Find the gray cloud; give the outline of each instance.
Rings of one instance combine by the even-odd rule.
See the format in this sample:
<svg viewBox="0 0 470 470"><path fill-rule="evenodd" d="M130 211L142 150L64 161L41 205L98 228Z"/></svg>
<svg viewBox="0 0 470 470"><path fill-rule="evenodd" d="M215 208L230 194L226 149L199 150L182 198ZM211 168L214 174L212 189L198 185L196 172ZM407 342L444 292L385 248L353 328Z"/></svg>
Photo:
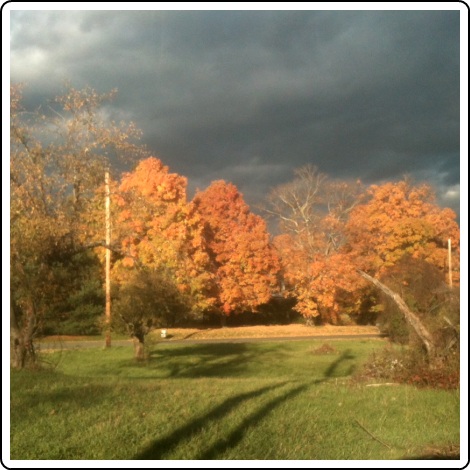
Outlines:
<svg viewBox="0 0 470 470"><path fill-rule="evenodd" d="M101 91L117 87L120 92L111 110L124 118L134 120L144 131L145 142L170 168L188 177L191 191L198 187L202 188L215 179L232 180L243 191L248 202L255 204L265 195L271 186L292 179L292 169L307 163L313 163L334 177L351 177L373 182L399 178L406 172L436 184L442 202L458 210L457 190L460 176L459 11L13 11L11 15L11 79L28 84L26 96L30 103L38 103L58 93L64 80L68 79L76 86L89 85Z"/></svg>

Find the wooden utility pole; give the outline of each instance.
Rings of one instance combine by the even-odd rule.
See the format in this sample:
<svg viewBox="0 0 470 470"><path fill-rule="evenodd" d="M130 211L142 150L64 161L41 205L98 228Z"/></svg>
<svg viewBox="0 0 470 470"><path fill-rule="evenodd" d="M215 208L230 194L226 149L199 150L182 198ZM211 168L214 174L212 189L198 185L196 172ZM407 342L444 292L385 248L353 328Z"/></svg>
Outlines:
<svg viewBox="0 0 470 470"><path fill-rule="evenodd" d="M111 316L111 291L110 278L111 256L110 244L111 240L111 231L110 208L110 199L109 176L109 171L106 169L105 176L105 226L106 234L105 239L106 243L105 262L105 347L107 348L111 346L111 334L110 330Z"/></svg>
<svg viewBox="0 0 470 470"><path fill-rule="evenodd" d="M448 267L449 281L449 285L452 289L452 272L451 245L451 240L449 237L448 242Z"/></svg>

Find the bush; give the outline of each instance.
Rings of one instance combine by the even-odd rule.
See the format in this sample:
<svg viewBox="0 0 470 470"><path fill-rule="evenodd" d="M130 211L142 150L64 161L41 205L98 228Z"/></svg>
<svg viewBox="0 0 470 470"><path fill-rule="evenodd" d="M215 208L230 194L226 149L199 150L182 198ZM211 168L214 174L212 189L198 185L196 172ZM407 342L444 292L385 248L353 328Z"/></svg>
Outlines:
<svg viewBox="0 0 470 470"><path fill-rule="evenodd" d="M388 336L391 341L398 344L408 344L410 336L410 327L404 318L402 313L395 307L386 307L386 311L382 313L378 316L377 326L379 327L380 332Z"/></svg>
<svg viewBox="0 0 470 470"><path fill-rule="evenodd" d="M403 349L397 349L397 347L389 346L380 351L373 353L367 362L363 366L355 378L364 379L379 379L389 381L394 381L401 372L405 369L406 353Z"/></svg>
<svg viewBox="0 0 470 470"><path fill-rule="evenodd" d="M374 353L363 366L355 378L362 380L377 379L387 381L414 385L420 387L425 387L447 389L454 389L459 387L460 381L460 357L458 348L453 348L444 354L443 352L430 364L426 355L421 345L417 343L410 346L398 346L390 345L379 352Z"/></svg>
<svg viewBox="0 0 470 470"><path fill-rule="evenodd" d="M114 293L114 304L113 327L119 332L126 333L141 339L150 331L155 328L175 326L185 318L190 312L190 306L188 300L179 290L170 275L162 270L137 269L129 272L126 281L121 284Z"/></svg>
<svg viewBox="0 0 470 470"><path fill-rule="evenodd" d="M345 314L339 314L339 324L342 325L347 326L351 326L355 324L355 323L350 316L351 315Z"/></svg>

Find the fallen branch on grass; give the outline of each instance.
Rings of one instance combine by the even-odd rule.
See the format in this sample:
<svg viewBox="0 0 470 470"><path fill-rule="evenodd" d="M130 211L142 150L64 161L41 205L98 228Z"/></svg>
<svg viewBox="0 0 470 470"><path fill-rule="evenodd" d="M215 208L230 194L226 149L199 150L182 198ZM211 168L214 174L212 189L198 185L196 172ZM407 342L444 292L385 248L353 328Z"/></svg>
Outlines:
<svg viewBox="0 0 470 470"><path fill-rule="evenodd" d="M399 385L399 383L398 383L376 383L372 384L367 384L364 386L369 387L388 386Z"/></svg>
<svg viewBox="0 0 470 470"><path fill-rule="evenodd" d="M391 449L391 447L375 436L367 429L356 419L355 418L355 422L367 433L375 440L383 445L389 449Z"/></svg>

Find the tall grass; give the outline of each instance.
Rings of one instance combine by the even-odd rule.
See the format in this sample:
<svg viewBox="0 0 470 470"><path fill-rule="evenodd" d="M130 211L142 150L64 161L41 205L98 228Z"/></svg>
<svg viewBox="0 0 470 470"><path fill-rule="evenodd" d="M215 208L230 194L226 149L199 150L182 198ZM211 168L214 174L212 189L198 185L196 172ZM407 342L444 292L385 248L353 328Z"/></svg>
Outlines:
<svg viewBox="0 0 470 470"><path fill-rule="evenodd" d="M206 344L159 344L153 347L146 363L133 362L131 347L63 351L47 355L50 362L59 364L52 370L12 372L11 379L11 459L107 459L199 459L348 460L416 458L424 456L430 448L445 448L459 444L459 393L418 389L408 386L371 387L348 380L372 351L382 347L380 340L358 341L330 341L334 351L328 355L317 353L324 341Z"/></svg>

